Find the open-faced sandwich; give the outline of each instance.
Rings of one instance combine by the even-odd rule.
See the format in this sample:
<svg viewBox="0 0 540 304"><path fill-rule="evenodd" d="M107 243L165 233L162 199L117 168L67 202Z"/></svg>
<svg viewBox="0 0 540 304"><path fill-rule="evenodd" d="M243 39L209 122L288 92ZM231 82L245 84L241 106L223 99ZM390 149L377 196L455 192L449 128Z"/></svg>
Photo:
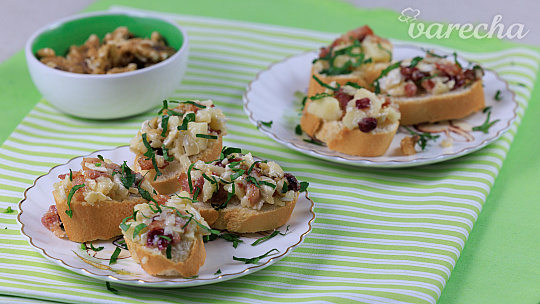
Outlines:
<svg viewBox="0 0 540 304"><path fill-rule="evenodd" d="M301 119L301 129L311 137L323 142L332 150L352 155L367 156L380 156L386 152L399 126L400 113L398 108L389 97L375 94L354 84L340 85L335 82L325 84L321 82L321 85L325 86L325 92L310 97L306 100Z"/></svg>
<svg viewBox="0 0 540 304"><path fill-rule="evenodd" d="M292 213L304 184L298 182L292 174L284 172L276 162L254 160L251 154L242 154L240 148L224 147L220 158L208 163L198 161L191 165L187 171L180 178L183 190L189 192L191 197L197 200L194 205L212 228L241 233L250 233L275 229L287 223Z"/></svg>
<svg viewBox="0 0 540 304"><path fill-rule="evenodd" d="M348 32L335 40L331 45L321 48L318 58L314 60L311 74L327 84L334 81L340 85L344 85L349 82L358 84L363 87L368 87L379 76L381 71L385 68L392 59L392 53L393 45L387 40L375 35L367 25ZM316 81L312 77L309 84L308 91L308 96L313 96L326 90Z"/></svg>
<svg viewBox="0 0 540 304"><path fill-rule="evenodd" d="M133 214L124 220L120 225L125 240L132 257L146 272L152 275L176 275L188 278L197 275L200 267L205 263L206 253L203 241L203 235L209 235L211 230L200 214L192 205L191 200L186 192L181 192L177 195L169 196L155 195L151 202L136 205L133 209Z"/></svg>
<svg viewBox="0 0 540 304"><path fill-rule="evenodd" d="M463 118L484 108L485 106L484 93L482 83L483 69L477 65L462 67L455 57L453 61L444 57L428 52L425 57L417 57L410 59L396 62L383 71L380 78L374 82L375 91L392 96L395 103L399 105L402 125L411 125L426 122L430 123L439 121Z"/></svg>
<svg viewBox="0 0 540 304"><path fill-rule="evenodd" d="M173 193L180 189L180 185L178 181L179 174L187 169L191 163L198 160L207 161L214 160L219 156L222 146L222 138L226 133L226 118L220 109L215 107L211 100L204 101L190 101L182 102L174 108L169 109L166 100L160 116L145 121L142 125L141 129L132 140L130 146L131 151L136 155L134 169L147 177L157 191L161 194L168 194Z"/></svg>
<svg viewBox="0 0 540 304"><path fill-rule="evenodd" d="M61 237L67 236L69 240L76 242L83 242L101 239L105 240L120 235L121 231L118 226L126 216L130 215L134 206L148 201L139 193L151 193L153 190L150 184L139 174L132 172L125 162L121 165L114 164L109 159L97 158L84 158L81 164L82 170L75 172L71 171L58 177L62 180L55 184L53 193L56 204L51 206L48 211L42 218L43 225L53 232L56 236Z"/></svg>

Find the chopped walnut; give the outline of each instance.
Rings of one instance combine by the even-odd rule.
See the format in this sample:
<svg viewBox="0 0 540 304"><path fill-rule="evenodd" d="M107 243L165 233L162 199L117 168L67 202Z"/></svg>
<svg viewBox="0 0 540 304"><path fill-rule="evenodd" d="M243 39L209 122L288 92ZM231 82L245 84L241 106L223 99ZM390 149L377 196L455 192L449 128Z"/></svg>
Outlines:
<svg viewBox="0 0 540 304"><path fill-rule="evenodd" d="M40 61L56 69L77 73L90 74L107 74L127 72L150 66L171 57L176 51L172 48L167 46L162 36L156 32L152 33L150 39L134 37L127 27L118 27L111 33L107 33L101 43L98 36L93 34L88 38L84 44L80 46L72 45L65 57L60 56L56 56L55 51L49 48L39 49L37 55Z"/></svg>
<svg viewBox="0 0 540 304"><path fill-rule="evenodd" d="M412 155L416 154L415 146L419 139L419 136L415 134L416 135L404 137L403 139L402 139L400 144L403 155Z"/></svg>

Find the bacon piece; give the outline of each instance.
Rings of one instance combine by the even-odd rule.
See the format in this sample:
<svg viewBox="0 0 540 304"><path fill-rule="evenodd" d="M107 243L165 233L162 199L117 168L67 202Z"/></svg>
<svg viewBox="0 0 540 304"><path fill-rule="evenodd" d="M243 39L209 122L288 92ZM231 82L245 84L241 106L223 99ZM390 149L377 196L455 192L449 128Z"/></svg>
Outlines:
<svg viewBox="0 0 540 304"><path fill-rule="evenodd" d="M62 238L66 237L65 230L64 232L62 221L61 221L57 210L56 205L51 205L46 213L42 216L41 221L41 223L57 237Z"/></svg>
<svg viewBox="0 0 540 304"><path fill-rule="evenodd" d="M340 87L337 92L334 93L334 96L339 102L341 110L345 110L349 101L353 99L353 96L347 94L343 92L342 88Z"/></svg>
<svg viewBox="0 0 540 304"><path fill-rule="evenodd" d="M418 87L413 83L407 83L404 87L404 91L406 96L408 97L412 97L416 95Z"/></svg>
<svg viewBox="0 0 540 304"><path fill-rule="evenodd" d="M246 186L247 190L246 191L246 196L245 196L248 200L250 205L253 206L257 203L260 197L260 189L256 187L253 183L249 182L248 182Z"/></svg>

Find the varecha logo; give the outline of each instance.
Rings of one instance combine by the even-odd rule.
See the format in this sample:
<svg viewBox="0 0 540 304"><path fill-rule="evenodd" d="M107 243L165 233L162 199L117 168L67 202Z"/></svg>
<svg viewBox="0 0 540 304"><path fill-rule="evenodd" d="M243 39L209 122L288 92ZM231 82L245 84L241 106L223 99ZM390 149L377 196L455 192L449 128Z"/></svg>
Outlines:
<svg viewBox="0 0 540 304"><path fill-rule="evenodd" d="M519 23L515 23L506 28L504 24L500 23L502 20L502 15L496 15L490 24L486 23L481 23L474 25L472 23L456 24L451 24L433 23L428 26L421 22L415 22L420 14L420 10L409 7L401 12L398 21L409 23L408 33L411 38L417 38L423 35L429 39L437 38L438 39L449 38L452 32L457 32L459 37L463 39L467 39L473 37L479 39L495 36L499 38L506 38L511 39L516 38L520 39L526 36L530 30L524 31L524 25Z"/></svg>

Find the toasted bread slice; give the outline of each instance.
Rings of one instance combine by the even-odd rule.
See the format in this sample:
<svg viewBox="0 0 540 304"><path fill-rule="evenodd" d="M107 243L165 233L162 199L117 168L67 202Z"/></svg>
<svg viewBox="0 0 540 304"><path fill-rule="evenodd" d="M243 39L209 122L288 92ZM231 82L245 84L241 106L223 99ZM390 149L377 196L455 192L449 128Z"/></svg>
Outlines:
<svg viewBox="0 0 540 304"><path fill-rule="evenodd" d="M313 138L326 143L329 149L347 154L370 157L383 155L391 144L399 126L400 113L397 107L389 97L376 95L365 89L358 89L347 85L338 87L334 81L328 86L335 87L336 92L327 88L324 95L315 96L307 100L301 117L300 124L303 131Z"/></svg>
<svg viewBox="0 0 540 304"><path fill-rule="evenodd" d="M126 238L125 240L131 255L134 261L140 264L144 271L152 275L181 276L187 278L197 275L200 268L204 264L206 257L206 253L203 241L201 238L190 242L182 242L176 250L183 253L174 259L169 259L164 255L162 253L151 250L146 247L134 242L131 238Z"/></svg>
<svg viewBox="0 0 540 304"><path fill-rule="evenodd" d="M485 100L482 81L478 80L471 85L457 90L438 95L427 95L411 97L393 97L394 102L399 105L401 115L401 125L413 125L426 122L430 123L447 120L464 118L485 108Z"/></svg>
<svg viewBox="0 0 540 304"><path fill-rule="evenodd" d="M123 235L133 259L140 264L144 271L152 275L160 275L190 277L196 275L206 259L206 253L203 242L203 235L209 234L210 229L202 216L193 206L191 200L178 197L188 195L181 192L179 196L167 197L164 201L139 204L133 208L132 215L124 220L121 225Z"/></svg>
<svg viewBox="0 0 540 304"><path fill-rule="evenodd" d="M217 210L208 202L198 202L194 203L194 207L198 210L212 228L222 230L227 230L231 232L244 233L250 233L271 230L278 228L284 225L288 222L295 207L298 197L298 192L292 201L287 202L282 206L265 204L258 210L242 207L239 199L235 198L230 201L224 209Z"/></svg>
<svg viewBox="0 0 540 304"><path fill-rule="evenodd" d="M53 191L57 209L68 239L75 242L86 242L96 240L106 240L122 234L119 225L125 217L129 216L133 211L133 207L138 204L148 202L140 196L133 196L120 202L114 200L100 201L93 204L77 201L71 201L70 205L73 213L73 217L69 217L66 213L69 208L65 199L57 191Z"/></svg>

